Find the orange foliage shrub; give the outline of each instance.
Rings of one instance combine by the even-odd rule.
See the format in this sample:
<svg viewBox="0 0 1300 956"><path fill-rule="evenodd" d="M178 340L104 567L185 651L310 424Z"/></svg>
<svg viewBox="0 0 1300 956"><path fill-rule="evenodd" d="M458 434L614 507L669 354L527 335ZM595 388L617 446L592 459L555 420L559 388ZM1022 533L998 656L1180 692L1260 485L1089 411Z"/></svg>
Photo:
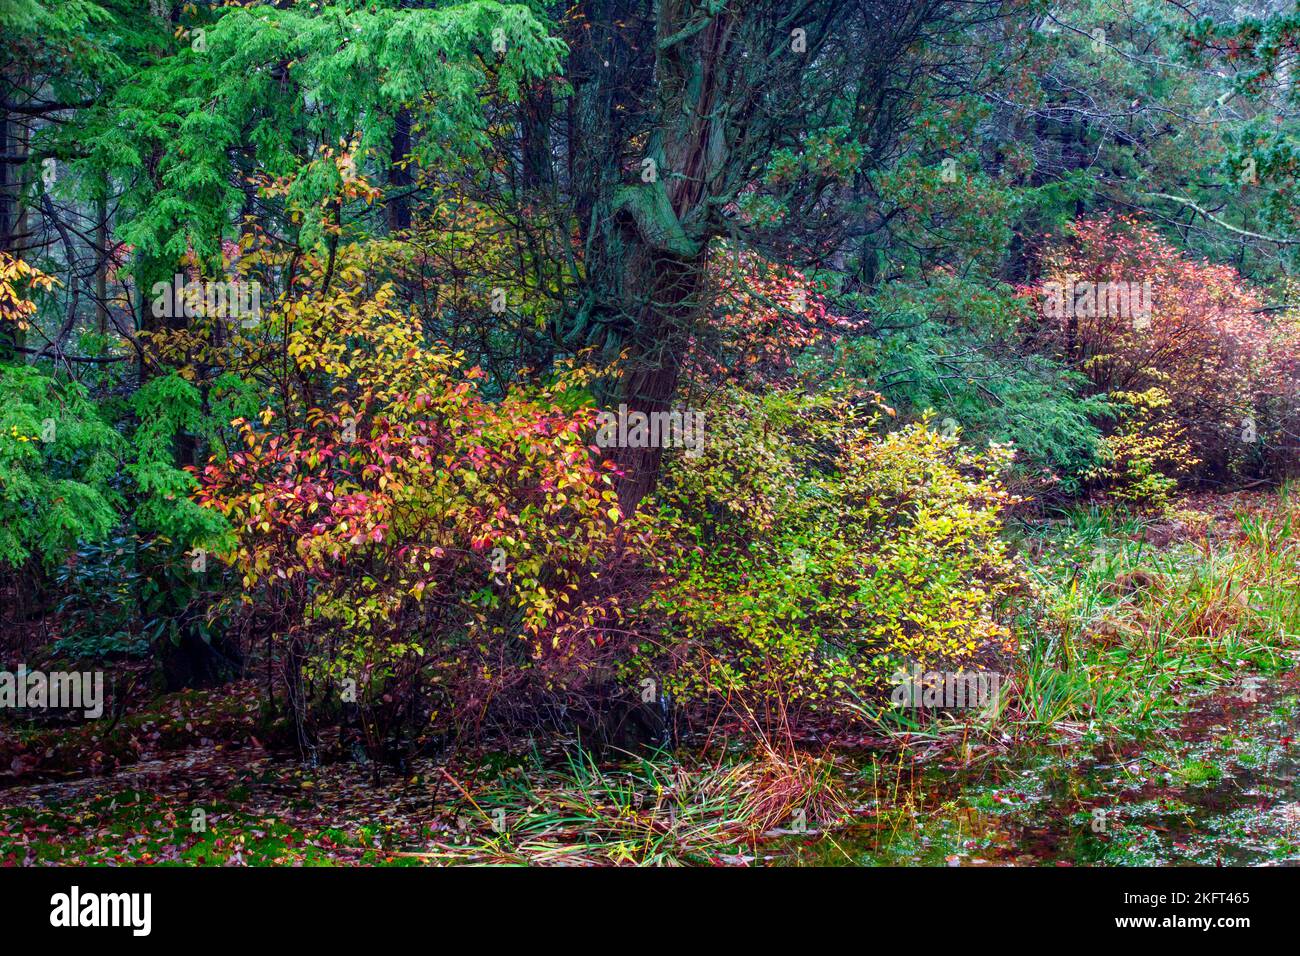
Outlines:
<svg viewBox="0 0 1300 956"><path fill-rule="evenodd" d="M859 321L832 313L826 301L824 285L791 266L769 262L749 250L737 252L723 249L713 258L709 272L713 310L711 321L702 324L691 344L687 365L687 376L694 381L775 384L789 380L799 353L820 343L832 343L837 336L856 327Z"/></svg>
<svg viewBox="0 0 1300 956"><path fill-rule="evenodd" d="M1128 217L1101 216L1075 223L1070 239L1049 245L1041 255L1039 283L1021 290L1038 304L1035 336L1040 347L1087 375L1095 390L1124 402L1123 396L1160 389L1168 400L1167 411L1184 445L1168 452L1184 462L1199 460L1204 474L1221 476L1262 457L1263 448L1280 434L1296 383L1291 357L1300 341L1295 324L1278 320L1264 309L1260 293L1246 284L1232 268L1187 258L1149 226Z"/></svg>
<svg viewBox="0 0 1300 956"><path fill-rule="evenodd" d="M424 342L418 326L393 308L394 291L385 285L371 297L348 289L290 302L284 306L297 386L281 409L265 408L258 422L235 420L241 446L201 468L198 501L225 516L233 532L221 555L239 571L242 603L281 639L291 695L302 717L308 701L336 701L349 689L369 728L418 715L425 726L478 722L498 699L527 707L528 689L558 693L596 674L623 632L623 598L628 575L636 576L638 550L647 540L642 519L624 520L613 487L613 466L591 445L594 413L581 399L585 377L576 371L488 402L476 388L480 373L439 343Z"/></svg>

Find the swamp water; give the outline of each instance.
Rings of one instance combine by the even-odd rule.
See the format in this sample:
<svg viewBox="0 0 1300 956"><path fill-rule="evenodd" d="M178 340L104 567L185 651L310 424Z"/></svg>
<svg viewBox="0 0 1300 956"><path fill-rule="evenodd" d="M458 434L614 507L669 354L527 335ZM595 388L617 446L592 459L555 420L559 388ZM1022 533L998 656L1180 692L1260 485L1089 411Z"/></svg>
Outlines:
<svg viewBox="0 0 1300 956"><path fill-rule="evenodd" d="M765 862L823 865L1107 865L1111 866L1300 864L1300 689L1261 690L1253 702L1223 695L1203 700L1168 733L1128 743L991 753L965 765L938 757L929 763L883 754L850 754L849 781L855 816L851 825L822 835L793 835L765 848Z"/></svg>

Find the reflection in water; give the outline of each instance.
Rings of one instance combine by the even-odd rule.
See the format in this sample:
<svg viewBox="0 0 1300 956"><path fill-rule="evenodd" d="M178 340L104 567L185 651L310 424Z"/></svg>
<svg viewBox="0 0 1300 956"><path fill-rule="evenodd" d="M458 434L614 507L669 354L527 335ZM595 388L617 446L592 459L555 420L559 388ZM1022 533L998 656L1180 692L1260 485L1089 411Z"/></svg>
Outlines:
<svg viewBox="0 0 1300 956"><path fill-rule="evenodd" d="M771 862L790 860L817 865L1269 865L1300 863L1300 790L1296 782L1300 736L1300 695L1290 689L1261 694L1250 704L1233 697L1207 698L1167 735L1094 751L1064 750L1001 753L973 767L946 767L878 753L851 755L855 823L826 836L785 841L771 848Z"/></svg>

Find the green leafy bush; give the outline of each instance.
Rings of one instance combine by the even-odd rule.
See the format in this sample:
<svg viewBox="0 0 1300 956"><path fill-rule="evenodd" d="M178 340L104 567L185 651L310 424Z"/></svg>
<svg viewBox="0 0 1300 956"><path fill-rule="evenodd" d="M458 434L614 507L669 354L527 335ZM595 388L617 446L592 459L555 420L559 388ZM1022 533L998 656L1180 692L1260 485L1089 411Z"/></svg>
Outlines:
<svg viewBox="0 0 1300 956"><path fill-rule="evenodd" d="M215 561L201 574L195 572L193 558L184 553L183 546L157 535L139 537L120 525L104 542L80 544L54 571L53 578L62 596L57 606L61 637L54 649L75 658L142 657L165 641L177 646L188 630L207 643L219 637L226 622L221 616L201 613L210 599L225 586Z"/></svg>

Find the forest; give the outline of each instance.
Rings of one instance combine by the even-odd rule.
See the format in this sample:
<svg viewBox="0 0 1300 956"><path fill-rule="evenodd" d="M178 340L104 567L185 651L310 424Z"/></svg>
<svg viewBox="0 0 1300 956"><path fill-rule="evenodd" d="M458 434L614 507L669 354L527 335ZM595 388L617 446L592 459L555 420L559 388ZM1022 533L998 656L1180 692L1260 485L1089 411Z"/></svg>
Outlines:
<svg viewBox="0 0 1300 956"><path fill-rule="evenodd" d="M1300 5L1261 0L1 0L0 17L0 867L128 866L1261 867L1300 861L1300 86Z"/></svg>

